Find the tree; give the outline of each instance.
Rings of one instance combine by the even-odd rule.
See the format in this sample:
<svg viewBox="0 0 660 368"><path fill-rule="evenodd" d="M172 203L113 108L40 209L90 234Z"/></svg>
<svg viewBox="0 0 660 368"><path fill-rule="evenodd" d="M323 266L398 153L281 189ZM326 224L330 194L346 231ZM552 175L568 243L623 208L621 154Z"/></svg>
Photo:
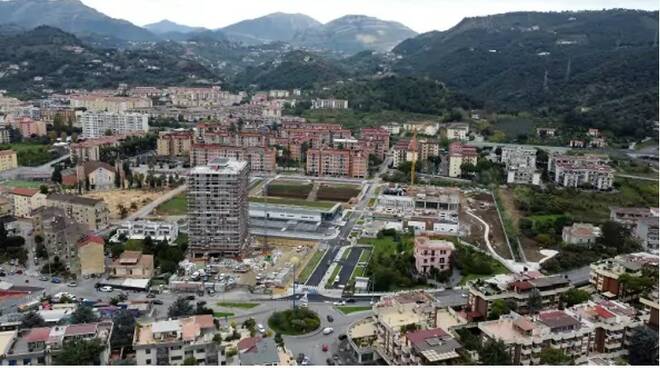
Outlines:
<svg viewBox="0 0 660 368"><path fill-rule="evenodd" d="M561 295L561 301L566 307L570 307L574 305L582 303L588 300L590 295L589 293L583 290L578 289L574 288L569 290Z"/></svg>
<svg viewBox="0 0 660 368"><path fill-rule="evenodd" d="M284 345L284 341L282 337L281 332L280 334L279 332L275 334L274 339L275 342L278 346L283 347Z"/></svg>
<svg viewBox="0 0 660 368"><path fill-rule="evenodd" d="M44 185L41 185L40 188L40 193L43 194L48 194L49 191L48 186Z"/></svg>
<svg viewBox="0 0 660 368"><path fill-rule="evenodd" d="M511 357L503 341L499 340L490 340L484 344L482 349L479 354L481 363L485 365L511 365L512 363Z"/></svg>
<svg viewBox="0 0 660 368"><path fill-rule="evenodd" d="M62 181L62 177L61 173L62 169L61 165L57 164L59 165L55 165L53 171L51 178L52 181L57 183L61 183Z"/></svg>
<svg viewBox="0 0 660 368"><path fill-rule="evenodd" d="M533 314L539 311L542 307L542 297L538 289L534 288L530 292L527 303L529 314Z"/></svg>
<svg viewBox="0 0 660 368"><path fill-rule="evenodd" d="M24 314L21 320L21 328L26 329L45 326L46 324L45 320L42 318L40 314L35 311L29 311L28 313Z"/></svg>
<svg viewBox="0 0 660 368"><path fill-rule="evenodd" d="M98 320L98 316L96 314L90 306L81 303L71 315L70 319L72 324L78 324L95 322Z"/></svg>
<svg viewBox="0 0 660 368"><path fill-rule="evenodd" d="M187 357L186 357L183 362L182 365L187 366L196 366L197 364L197 360L195 357L191 356Z"/></svg>
<svg viewBox="0 0 660 368"><path fill-rule="evenodd" d="M128 310L121 310L113 317L113 330L111 340L112 347L123 347L132 345L134 331L136 322L134 317Z"/></svg>
<svg viewBox="0 0 660 368"><path fill-rule="evenodd" d="M168 317L173 318L194 315L194 309L192 305L184 298L180 297L169 307L168 312Z"/></svg>
<svg viewBox="0 0 660 368"><path fill-rule="evenodd" d="M641 326L634 329L634 330L629 347L629 363L632 365L658 365L658 333L645 326Z"/></svg>
<svg viewBox="0 0 660 368"><path fill-rule="evenodd" d="M542 350L540 354L540 363L543 365L567 365L571 364L571 358L565 354L562 350L548 347Z"/></svg>
<svg viewBox="0 0 660 368"><path fill-rule="evenodd" d="M53 360L53 364L62 366L73 365L101 365L100 355L105 349L104 344L98 339L85 340L83 339L75 339L64 344L62 350L55 355Z"/></svg>
<svg viewBox="0 0 660 368"><path fill-rule="evenodd" d="M492 320L497 319L502 315L509 313L510 311L509 305L503 300L502 299L498 299L493 302L490 309L491 309L487 319Z"/></svg>

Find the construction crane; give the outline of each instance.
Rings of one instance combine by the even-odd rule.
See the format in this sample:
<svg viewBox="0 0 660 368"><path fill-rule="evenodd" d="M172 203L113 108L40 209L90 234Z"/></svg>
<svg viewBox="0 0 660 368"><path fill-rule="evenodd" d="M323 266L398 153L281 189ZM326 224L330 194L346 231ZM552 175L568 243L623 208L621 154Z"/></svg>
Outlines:
<svg viewBox="0 0 660 368"><path fill-rule="evenodd" d="M411 171L410 175L411 179L411 186L413 186L415 182L416 163L417 159L418 152L417 145L417 130L415 126L413 129L413 137L411 143L409 147L413 152L412 159Z"/></svg>

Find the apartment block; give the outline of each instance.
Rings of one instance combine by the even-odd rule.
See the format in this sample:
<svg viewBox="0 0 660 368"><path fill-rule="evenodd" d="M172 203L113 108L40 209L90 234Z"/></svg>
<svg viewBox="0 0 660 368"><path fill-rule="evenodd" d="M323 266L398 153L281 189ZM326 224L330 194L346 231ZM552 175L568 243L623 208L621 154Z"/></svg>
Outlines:
<svg viewBox="0 0 660 368"><path fill-rule="evenodd" d="M63 209L67 217L78 223L86 225L92 230L101 230L108 226L109 222L109 211L104 201L95 199L65 194L51 194L47 196L46 205Z"/></svg>
<svg viewBox="0 0 660 368"><path fill-rule="evenodd" d="M396 167L406 162L426 160L431 157L439 156L440 152L440 147L438 142L430 140L412 138L414 139L402 139L397 142L393 149L393 166Z"/></svg>
<svg viewBox="0 0 660 368"><path fill-rule="evenodd" d="M227 91L223 91L217 86L211 87L192 88L186 87L169 87L166 91L171 101L172 105L179 107L187 107L185 108L199 107L230 106L235 103L240 103L244 95L242 94L232 94Z"/></svg>
<svg viewBox="0 0 660 368"><path fill-rule="evenodd" d="M448 123L445 127L445 134L447 139L451 141L453 140L466 141L468 140L469 130L469 123L453 122L455 123Z"/></svg>
<svg viewBox="0 0 660 368"><path fill-rule="evenodd" d="M452 142L449 146L449 169L448 176L453 177L459 177L463 174L462 171L462 165L467 164L477 165L478 154L475 147L465 145L459 142Z"/></svg>
<svg viewBox="0 0 660 368"><path fill-rule="evenodd" d="M636 253L632 254L620 255L613 258L602 260L591 264L590 281L597 291L607 298L613 299L617 298L626 301L635 299L639 296L626 291L619 279L623 274L630 274L634 276L640 276L643 270L647 268L658 272L659 259L657 255L653 255L648 253Z"/></svg>
<svg viewBox="0 0 660 368"><path fill-rule="evenodd" d="M135 221L126 221L117 228L116 237L123 235L128 239L144 239L148 237L155 241L161 241L174 242L177 238L179 234L179 229L176 222L149 221L147 220L139 220Z"/></svg>
<svg viewBox="0 0 660 368"><path fill-rule="evenodd" d="M42 206L46 206L46 195L41 193L38 189L20 188L14 188L9 192L12 198L13 204L13 214L15 217L26 218L31 218L32 211Z"/></svg>
<svg viewBox="0 0 660 368"><path fill-rule="evenodd" d="M242 161L246 161L249 167L252 172L260 172L269 173L274 171L276 167L276 163L277 149L270 147L241 147L216 144L193 144L191 152L191 165L195 166L204 165L218 158L223 158Z"/></svg>
<svg viewBox="0 0 660 368"><path fill-rule="evenodd" d="M10 129L7 128L9 127L0 126L0 144L7 144L11 143L11 138ZM1 120L0 118L0 122L1 124Z"/></svg>
<svg viewBox="0 0 660 368"><path fill-rule="evenodd" d="M50 261L54 261L56 257L64 263L69 271L74 274L79 274L80 269L78 260L77 243L89 230L88 226L75 221L69 217L64 209L60 208L44 206L37 209L32 213L32 221L35 234L41 235L44 240L43 243L47 251L48 257Z"/></svg>
<svg viewBox="0 0 660 368"><path fill-rule="evenodd" d="M590 244L595 242L597 238L601 236L601 229L598 227L591 224L585 223L575 223L570 226L564 227L562 231L562 241L567 244Z"/></svg>
<svg viewBox="0 0 660 368"><path fill-rule="evenodd" d="M192 169L189 176L188 199L189 235L190 252L193 257L216 256L238 256L242 254L248 242L248 178L250 169L247 162L223 158L218 158L203 166L198 166Z"/></svg>
<svg viewBox="0 0 660 368"><path fill-rule="evenodd" d="M86 161L100 161L100 149L103 147L111 147L119 145L121 141L132 135L140 135L140 133L133 133L129 134L108 136L103 136L95 138L87 139L70 144L70 150L73 160L79 163Z"/></svg>
<svg viewBox="0 0 660 368"><path fill-rule="evenodd" d="M646 208L626 207L624 208L610 208L610 220L624 225L629 228L634 228L639 220L646 218L653 217L660 217L660 210L657 208Z"/></svg>
<svg viewBox="0 0 660 368"><path fill-rule="evenodd" d="M313 99L311 109L348 109L348 101L340 99Z"/></svg>
<svg viewBox="0 0 660 368"><path fill-rule="evenodd" d="M184 156L188 156L192 148L193 140L193 131L168 131L166 132L160 132L157 142L157 154L160 156L168 156L173 157Z"/></svg>
<svg viewBox="0 0 660 368"><path fill-rule="evenodd" d="M113 96L101 94L90 94L86 95L75 95L69 96L69 101L71 108L75 109L84 108L88 111L93 112L123 113L133 109L146 108L152 107L152 99L145 97L133 97Z"/></svg>
<svg viewBox="0 0 660 368"><path fill-rule="evenodd" d="M99 236L91 234L88 234L77 242L76 245L78 258L79 274L83 276L98 275L103 275L105 272L105 255L104 248L105 242L103 238Z"/></svg>
<svg viewBox="0 0 660 368"><path fill-rule="evenodd" d="M82 137L89 138L93 138L105 136L108 131L115 134L147 133L149 129L147 114L133 113L99 112L86 112L82 114L80 119L82 127Z"/></svg>
<svg viewBox="0 0 660 368"><path fill-rule="evenodd" d="M154 274L154 259L153 255L148 255L144 254L140 251L125 251L111 264L110 277L123 278L151 279Z"/></svg>
<svg viewBox="0 0 660 368"><path fill-rule="evenodd" d="M537 150L533 148L528 148L521 146L517 146L513 147L502 147L500 160L505 166L507 174L507 183L526 184L539 185L541 180L541 173L536 168L536 156Z"/></svg>
<svg viewBox="0 0 660 368"><path fill-rule="evenodd" d="M533 290L539 293L542 301L543 308L559 308L560 295L572 288L568 279L560 275L545 276L535 271L529 271L522 274L498 275L486 280L479 279L468 282L468 315L470 319L479 319L488 317L492 303L499 299L515 305L518 312L524 314L528 313L528 301Z"/></svg>
<svg viewBox="0 0 660 368"><path fill-rule="evenodd" d="M368 157L361 151L352 151L348 149L342 149L323 148L319 149L309 149L307 152L306 171L307 175L324 176L347 177L364 178L368 176Z"/></svg>
<svg viewBox="0 0 660 368"><path fill-rule="evenodd" d="M39 137L47 135L47 129L45 121L36 120L26 117L20 119L15 123L15 127L20 131L22 137L28 138L33 137Z"/></svg>
<svg viewBox="0 0 660 368"><path fill-rule="evenodd" d="M605 157L590 155L585 156L551 155L548 161L548 172L553 181L560 186L577 188L580 187L589 187L600 190L608 190L612 188L614 180L614 170L608 165L609 159Z"/></svg>
<svg viewBox="0 0 660 368"><path fill-rule="evenodd" d="M379 159L383 160L388 152L390 143L390 132L382 128L362 128L360 134L360 141L364 147L368 149L374 153Z"/></svg>
<svg viewBox="0 0 660 368"><path fill-rule="evenodd" d="M642 245L648 253L658 254L659 244L659 227L660 217L648 217L639 220L633 231L633 235L641 241Z"/></svg>
<svg viewBox="0 0 660 368"><path fill-rule="evenodd" d="M224 349L212 339L218 331L212 315L197 315L190 317L142 323L136 325L133 341L133 347L136 353L136 365L157 365L161 366L172 365L181 365L188 358L194 358L198 365L207 365L216 366L225 364Z"/></svg>
<svg viewBox="0 0 660 368"><path fill-rule="evenodd" d="M429 274L433 268L441 272L448 271L451 269L451 258L454 247L453 243L445 240L434 240L424 236L416 236L414 242L414 251L415 267L418 273L423 274Z"/></svg>
<svg viewBox="0 0 660 368"><path fill-rule="evenodd" d="M0 150L0 172L10 170L18 167L17 156L16 152L13 150Z"/></svg>

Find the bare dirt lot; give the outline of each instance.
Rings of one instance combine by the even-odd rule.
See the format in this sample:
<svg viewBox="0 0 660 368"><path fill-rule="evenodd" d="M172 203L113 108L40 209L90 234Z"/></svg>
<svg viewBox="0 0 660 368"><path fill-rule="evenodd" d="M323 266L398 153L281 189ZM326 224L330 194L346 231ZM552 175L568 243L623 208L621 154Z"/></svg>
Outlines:
<svg viewBox="0 0 660 368"><path fill-rule="evenodd" d="M120 215L119 205L121 205L128 210L128 214L134 212L141 207L149 203L163 193L140 190L114 190L112 191L107 191L93 192L83 195L84 197L104 200L110 212L110 219L120 219Z"/></svg>
<svg viewBox="0 0 660 368"><path fill-rule="evenodd" d="M501 256L506 259L512 259L512 256L507 244L503 228L493 199L491 195L486 193L478 193L466 199L467 205L475 215L479 217L487 223L490 228L489 239L495 251ZM483 228L481 231L481 237L483 240ZM473 218L470 221L474 220L477 224L479 222Z"/></svg>
<svg viewBox="0 0 660 368"><path fill-rule="evenodd" d="M501 199L501 203L509 214L514 227L518 228L519 220L524 216L515 205L512 189L510 188L499 188L499 198ZM539 252L540 248L535 240L527 237L520 233L519 238L521 246L527 260L532 262L536 262L545 257Z"/></svg>

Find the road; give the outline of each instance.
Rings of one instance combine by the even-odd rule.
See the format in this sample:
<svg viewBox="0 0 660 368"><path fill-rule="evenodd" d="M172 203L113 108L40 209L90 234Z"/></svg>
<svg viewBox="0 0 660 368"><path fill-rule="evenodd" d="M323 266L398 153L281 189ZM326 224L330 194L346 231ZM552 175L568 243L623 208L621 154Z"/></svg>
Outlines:
<svg viewBox="0 0 660 368"><path fill-rule="evenodd" d="M660 181L657 177L653 178L651 177L639 176L623 174L615 174L616 177L620 177L634 179L638 180L655 181L657 182Z"/></svg>
<svg viewBox="0 0 660 368"><path fill-rule="evenodd" d="M71 154L67 154L58 158L46 163L39 166L33 167L21 166L14 169L5 171L0 174L0 179L9 179L13 180L19 178L23 179L40 178L50 178L52 174L53 169L52 165L56 164L69 158Z"/></svg>
<svg viewBox="0 0 660 368"><path fill-rule="evenodd" d="M343 266L339 274L339 280L338 284L342 285L346 285L349 280L354 268L357 264L363 248L357 247L350 249L350 253L347 258L347 259L341 262Z"/></svg>

